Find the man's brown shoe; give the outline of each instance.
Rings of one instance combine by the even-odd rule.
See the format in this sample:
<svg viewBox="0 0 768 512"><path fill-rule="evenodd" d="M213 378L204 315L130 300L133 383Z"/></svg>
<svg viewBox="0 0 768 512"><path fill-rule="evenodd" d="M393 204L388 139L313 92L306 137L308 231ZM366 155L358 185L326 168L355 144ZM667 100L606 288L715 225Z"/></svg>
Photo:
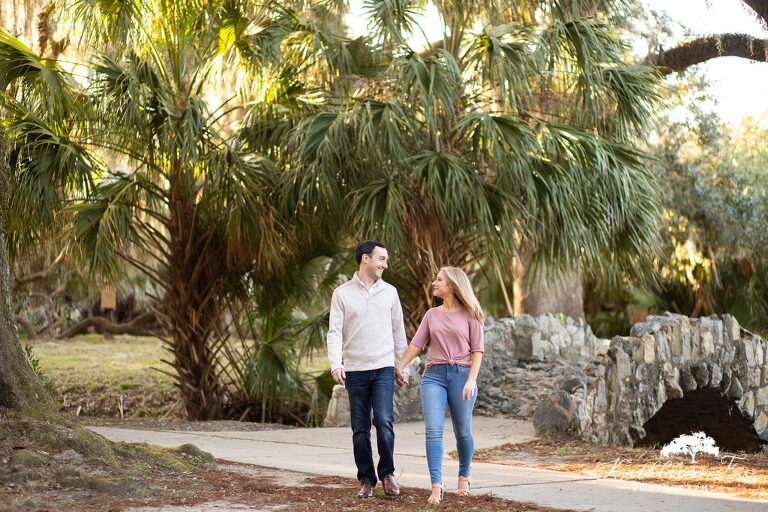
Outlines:
<svg viewBox="0 0 768 512"><path fill-rule="evenodd" d="M363 482L361 489L358 493L358 497L363 498L372 498L374 495L374 486L369 483Z"/></svg>
<svg viewBox="0 0 768 512"><path fill-rule="evenodd" d="M393 476L389 475L382 479L382 483L384 491L387 496L396 496L400 494L400 489Z"/></svg>

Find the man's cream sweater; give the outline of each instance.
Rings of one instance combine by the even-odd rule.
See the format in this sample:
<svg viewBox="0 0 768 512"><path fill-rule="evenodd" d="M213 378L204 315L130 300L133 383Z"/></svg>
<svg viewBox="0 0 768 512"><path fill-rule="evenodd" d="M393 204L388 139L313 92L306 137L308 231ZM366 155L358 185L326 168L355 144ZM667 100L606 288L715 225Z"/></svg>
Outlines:
<svg viewBox="0 0 768 512"><path fill-rule="evenodd" d="M334 290L331 302L327 345L331 371L342 368L346 371L359 371L376 369L394 365L404 355L407 345L402 308L396 288L379 278L368 290L356 273L351 279Z"/></svg>

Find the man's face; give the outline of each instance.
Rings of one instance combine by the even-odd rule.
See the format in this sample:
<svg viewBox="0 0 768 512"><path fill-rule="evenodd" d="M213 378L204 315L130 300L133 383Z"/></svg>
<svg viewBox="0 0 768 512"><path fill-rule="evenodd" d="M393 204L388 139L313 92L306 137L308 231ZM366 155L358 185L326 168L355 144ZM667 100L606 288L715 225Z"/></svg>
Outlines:
<svg viewBox="0 0 768 512"><path fill-rule="evenodd" d="M377 279L381 278L384 270L388 268L388 253L386 249L376 246L370 256L363 254L362 261L363 268L367 275L372 278Z"/></svg>

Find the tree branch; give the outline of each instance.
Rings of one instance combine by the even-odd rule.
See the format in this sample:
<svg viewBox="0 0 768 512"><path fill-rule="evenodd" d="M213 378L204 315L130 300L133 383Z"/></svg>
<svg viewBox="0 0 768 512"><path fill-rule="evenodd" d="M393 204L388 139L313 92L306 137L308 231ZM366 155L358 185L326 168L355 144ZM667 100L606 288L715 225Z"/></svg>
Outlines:
<svg viewBox="0 0 768 512"><path fill-rule="evenodd" d="M744 58L761 62L768 62L768 39L759 39L743 34L722 34L718 35L702 37L689 42L683 43L669 50L662 50L658 56L649 57L648 61L656 65L660 72L664 75L685 70L689 67L719 57L732 56Z"/></svg>
<svg viewBox="0 0 768 512"><path fill-rule="evenodd" d="M743 0L743 3L750 7L757 15L761 24L764 28L768 28L768 0Z"/></svg>
<svg viewBox="0 0 768 512"><path fill-rule="evenodd" d="M22 317L18 315L15 315L15 319L17 324L21 326L26 332L29 340L33 340L37 338L37 334L32 324Z"/></svg>
<svg viewBox="0 0 768 512"><path fill-rule="evenodd" d="M12 291L15 292L22 286L28 283L39 280L45 279L53 275L63 260L65 252L65 250L62 250L50 266L44 270L20 277L15 277L12 287Z"/></svg>
<svg viewBox="0 0 768 512"><path fill-rule="evenodd" d="M66 330L59 338L68 338L76 335L84 331L91 326L97 327L112 334L123 334L132 333L149 323L155 320L155 314L151 312L146 312L138 316L131 321L126 323L120 324L113 323L103 317L91 317L85 319Z"/></svg>

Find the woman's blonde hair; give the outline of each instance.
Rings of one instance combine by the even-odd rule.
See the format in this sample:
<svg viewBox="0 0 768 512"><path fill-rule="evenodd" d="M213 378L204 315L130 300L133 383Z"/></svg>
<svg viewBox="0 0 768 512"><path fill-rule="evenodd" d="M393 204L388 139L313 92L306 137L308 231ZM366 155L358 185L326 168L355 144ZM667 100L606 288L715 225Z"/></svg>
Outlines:
<svg viewBox="0 0 768 512"><path fill-rule="evenodd" d="M442 267L439 272L442 272L444 277L448 283L459 302L466 308L472 316L482 323L484 322L485 314L474 292L470 281L467 275L461 268L450 267Z"/></svg>

